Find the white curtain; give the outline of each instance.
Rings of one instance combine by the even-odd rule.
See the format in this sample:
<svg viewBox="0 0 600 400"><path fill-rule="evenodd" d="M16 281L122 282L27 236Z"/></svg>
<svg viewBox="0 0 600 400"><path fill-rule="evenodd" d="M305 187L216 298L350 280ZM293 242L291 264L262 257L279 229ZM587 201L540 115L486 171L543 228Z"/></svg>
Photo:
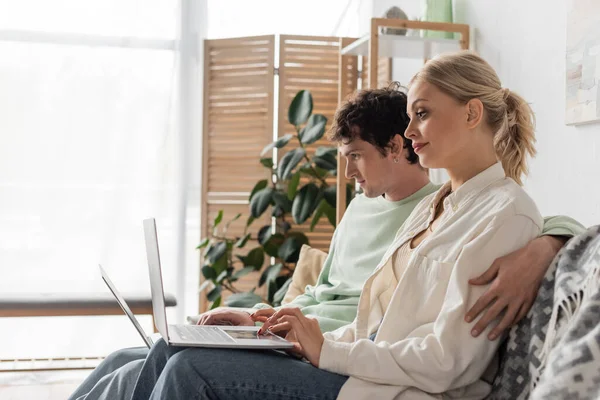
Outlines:
<svg viewBox="0 0 600 400"><path fill-rule="evenodd" d="M178 50L180 6L178 0L51 0L0 0L0 294L23 293L107 292L97 270L98 262L104 266L119 289L126 293L150 293L142 232L142 218L157 217L166 291L177 291L177 262L183 262L178 244L186 234L178 231L184 225L178 220L188 215L181 211L181 170L178 123ZM104 355L118 347L141 344L125 317L0 318L0 358ZM144 328L151 332L151 318L141 317Z"/></svg>

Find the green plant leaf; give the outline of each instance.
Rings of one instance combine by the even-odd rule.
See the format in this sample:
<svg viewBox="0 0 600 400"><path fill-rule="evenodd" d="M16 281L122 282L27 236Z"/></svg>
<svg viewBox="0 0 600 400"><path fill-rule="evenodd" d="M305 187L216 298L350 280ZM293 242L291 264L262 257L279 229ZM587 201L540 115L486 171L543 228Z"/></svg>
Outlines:
<svg viewBox="0 0 600 400"><path fill-rule="evenodd" d="M273 194L273 199L276 205L280 207L285 213L287 213L291 212L292 204L292 200L288 199L287 195L283 193L278 191L274 191Z"/></svg>
<svg viewBox="0 0 600 400"><path fill-rule="evenodd" d="M250 215L246 223L246 228L248 227L254 222L255 218L251 216Z"/></svg>
<svg viewBox="0 0 600 400"><path fill-rule="evenodd" d="M312 168L308 167L303 167L299 169L299 171L300 173L305 175L317 178L319 178L319 176Z"/></svg>
<svg viewBox="0 0 600 400"><path fill-rule="evenodd" d="M254 306L259 303L263 303L263 299L259 296L255 294L250 292L244 293L235 293L231 295L225 300L225 304L229 307L235 307L250 308Z"/></svg>
<svg viewBox="0 0 600 400"><path fill-rule="evenodd" d="M284 242L285 238L281 233L275 233L271 235L267 241L263 246L265 253L272 257L277 257L279 249L283 242Z"/></svg>
<svg viewBox="0 0 600 400"><path fill-rule="evenodd" d="M311 93L307 90L300 90L296 95L292 101L289 108L288 113L288 120L291 124L295 126L299 126L305 123L311 114L313 107L313 101Z"/></svg>
<svg viewBox="0 0 600 400"><path fill-rule="evenodd" d="M238 279L237 277L233 275L235 268L233 267L228 267L227 270L228 274L227 274L229 282L231 282L232 283L237 281Z"/></svg>
<svg viewBox="0 0 600 400"><path fill-rule="evenodd" d="M223 254L220 258L215 261L211 266L215 271L215 272L218 276L221 272L227 268L228 264L227 262L228 260L227 254Z"/></svg>
<svg viewBox="0 0 600 400"><path fill-rule="evenodd" d="M283 286L289 277L286 275L280 275L274 280L267 281L267 295L268 301L270 304L274 304L274 299L275 295L279 289Z"/></svg>
<svg viewBox="0 0 600 400"><path fill-rule="evenodd" d="M294 169L304 157L306 153L304 148L299 147L285 154L281 159L277 169L277 176L282 180L286 180L290 178Z"/></svg>
<svg viewBox="0 0 600 400"><path fill-rule="evenodd" d="M214 309L218 308L220 306L222 299L222 298L220 295L212 304L210 308L211 310Z"/></svg>
<svg viewBox="0 0 600 400"><path fill-rule="evenodd" d="M298 259L301 248L304 243L301 237L293 236L289 236L284 242L279 249L278 253L278 257L285 262L290 263L297 263Z"/></svg>
<svg viewBox="0 0 600 400"><path fill-rule="evenodd" d="M320 199L319 189L312 181L301 188L294 199L292 207L292 215L296 224L302 224L310 217L316 208Z"/></svg>
<svg viewBox="0 0 600 400"><path fill-rule="evenodd" d="M261 227L257 235L259 244L263 245L268 241L272 234L272 229L271 225L266 225L262 227Z"/></svg>
<svg viewBox="0 0 600 400"><path fill-rule="evenodd" d="M210 240L210 238L204 238L196 248L197 249L201 249L205 247L209 244Z"/></svg>
<svg viewBox="0 0 600 400"><path fill-rule="evenodd" d="M251 234L249 233L240 238L235 244L235 247L239 248L243 248L251 237Z"/></svg>
<svg viewBox="0 0 600 400"><path fill-rule="evenodd" d="M289 222L285 221L283 221L282 223L281 221L280 228L282 233L285 234L291 229L291 225Z"/></svg>
<svg viewBox="0 0 600 400"><path fill-rule="evenodd" d="M293 174L288 184L287 193L288 198L290 201L293 200L297 192L298 186L300 181L301 175L300 171L297 171L297 172Z"/></svg>
<svg viewBox="0 0 600 400"><path fill-rule="evenodd" d="M201 268L201 271L205 279L209 280L213 280L216 279L217 275L215 270L211 267L207 265L206 265Z"/></svg>
<svg viewBox="0 0 600 400"><path fill-rule="evenodd" d="M253 267L245 267L241 269L240 269L233 274L234 277L238 279L249 274L250 273L255 271L255 268Z"/></svg>
<svg viewBox="0 0 600 400"><path fill-rule="evenodd" d="M213 227L216 228L222 220L223 216L223 210L219 210L217 216L215 217Z"/></svg>
<svg viewBox="0 0 600 400"><path fill-rule="evenodd" d="M315 229L314 228L318 223L324 212L322 205L325 201L326 204L326 200L322 199L324 200L321 200L313 215L310 226L310 230L311 232Z"/></svg>
<svg viewBox="0 0 600 400"><path fill-rule="evenodd" d="M300 232L290 232L286 240L287 244L285 248L279 252L278 256L283 259L287 262L292 263L296 263L298 260L299 254L303 244L309 244L309 239L304 233Z"/></svg>
<svg viewBox="0 0 600 400"><path fill-rule="evenodd" d="M273 207L272 212L272 217L279 218L283 216L285 212L280 206L277 205Z"/></svg>
<svg viewBox="0 0 600 400"><path fill-rule="evenodd" d="M281 263L277 263L269 266L263 271L259 280L258 286L261 287L266 282L275 280L279 275L280 272L282 268L283 267Z"/></svg>
<svg viewBox="0 0 600 400"><path fill-rule="evenodd" d="M235 218L233 218L227 222L225 227L224 234L225 236L225 234L228 230L231 224L240 218L242 214L240 213L237 214L233 217Z"/></svg>
<svg viewBox="0 0 600 400"><path fill-rule="evenodd" d="M327 118L323 115L319 114L311 115L301 133L299 136L300 140L304 144L311 144L322 138L325 132L325 128L327 123Z"/></svg>
<svg viewBox="0 0 600 400"><path fill-rule="evenodd" d="M328 171L317 166L312 166L312 164L311 163L307 163L300 167L299 171L304 174L310 176L317 178L323 178L327 176L328 172Z"/></svg>
<svg viewBox="0 0 600 400"><path fill-rule="evenodd" d="M263 156L274 148L281 148L288 144L289 142L294 136L293 134L286 134L275 141L271 143L264 147L260 154L261 158Z"/></svg>
<svg viewBox="0 0 600 400"><path fill-rule="evenodd" d="M251 201L255 194L260 191L266 188L268 184L268 180L266 179L265 179L257 182L251 192L249 199L249 201Z"/></svg>
<svg viewBox="0 0 600 400"><path fill-rule="evenodd" d="M216 280L218 284L221 284L224 279L227 278L228 274L228 270L227 269L223 271L217 276Z"/></svg>
<svg viewBox="0 0 600 400"><path fill-rule="evenodd" d="M272 169L273 165L273 158L261 158L260 161L260 163L264 166L269 169Z"/></svg>
<svg viewBox="0 0 600 400"><path fill-rule="evenodd" d="M212 265L213 264L225 254L226 252L227 247L226 242L218 242L213 245L213 246L209 248L206 257Z"/></svg>
<svg viewBox="0 0 600 400"><path fill-rule="evenodd" d="M221 293L222 290L220 286L216 286L215 288L210 291L207 295L207 299L212 302L216 301L217 298L220 297Z"/></svg>
<svg viewBox="0 0 600 400"><path fill-rule="evenodd" d="M336 157L330 154L325 154L321 156L314 156L312 159L313 161L318 167L328 171L336 171L337 169L337 162Z"/></svg>
<svg viewBox="0 0 600 400"><path fill-rule="evenodd" d="M268 207L272 200L273 189L268 187L257 192L252 198L250 202L250 209L252 217L259 218L265 211Z"/></svg>
<svg viewBox="0 0 600 400"><path fill-rule="evenodd" d="M288 235L288 237L295 237L299 239L299 241L303 244L309 244L309 240L307 236L304 233L295 231L297 232L290 232Z"/></svg>
<svg viewBox="0 0 600 400"><path fill-rule="evenodd" d="M245 258L244 261L244 265L247 267L251 266L255 268L255 270L260 270L264 262L264 252L262 248L258 247L251 250Z"/></svg>
<svg viewBox="0 0 600 400"><path fill-rule="evenodd" d="M323 194L324 198L330 206L334 207L335 209L336 205L337 193L337 188L334 184L333 186L329 186L323 190Z"/></svg>
<svg viewBox="0 0 600 400"><path fill-rule="evenodd" d="M199 287L198 292L198 293L202 293L205 290L212 284L213 284L211 280L205 279Z"/></svg>
<svg viewBox="0 0 600 400"><path fill-rule="evenodd" d="M338 149L337 147L323 146L319 146L315 151L315 156L322 156L326 154L330 154L336 157L338 153Z"/></svg>
<svg viewBox="0 0 600 400"><path fill-rule="evenodd" d="M279 306L284 298L292 282L292 278L289 278L275 293L273 296L273 305L275 306Z"/></svg>
<svg viewBox="0 0 600 400"><path fill-rule="evenodd" d="M336 209L330 205L327 201L322 200L321 202L323 205L323 213L325 214L329 221L331 225L335 228L336 226Z"/></svg>

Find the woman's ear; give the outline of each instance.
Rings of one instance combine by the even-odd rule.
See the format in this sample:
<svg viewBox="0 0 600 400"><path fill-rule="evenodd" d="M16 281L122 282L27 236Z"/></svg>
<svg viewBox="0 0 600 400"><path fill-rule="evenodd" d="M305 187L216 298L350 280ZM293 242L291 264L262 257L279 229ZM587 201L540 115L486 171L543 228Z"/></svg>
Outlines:
<svg viewBox="0 0 600 400"><path fill-rule="evenodd" d="M483 118L483 113L484 109L483 104L479 99L475 98L470 100L466 105L467 117L467 124L468 128L473 129L477 127L482 122Z"/></svg>

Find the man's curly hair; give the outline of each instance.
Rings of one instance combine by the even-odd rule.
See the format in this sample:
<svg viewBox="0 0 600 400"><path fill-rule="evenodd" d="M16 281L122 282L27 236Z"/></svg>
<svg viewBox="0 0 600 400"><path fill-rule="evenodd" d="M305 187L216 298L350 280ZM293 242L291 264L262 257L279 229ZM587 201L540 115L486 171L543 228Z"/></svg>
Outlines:
<svg viewBox="0 0 600 400"><path fill-rule="evenodd" d="M412 164L418 163L418 157L413 150L411 141L405 137L405 131L409 123L409 119L406 111L407 107L407 95L399 83L393 82L387 88L362 90L357 92L351 97L336 111L331 129L328 134L329 139L336 142L349 143L357 137L375 146L384 157L391 148L391 141L395 135L400 134L404 140L403 148L407 150L406 159Z"/></svg>

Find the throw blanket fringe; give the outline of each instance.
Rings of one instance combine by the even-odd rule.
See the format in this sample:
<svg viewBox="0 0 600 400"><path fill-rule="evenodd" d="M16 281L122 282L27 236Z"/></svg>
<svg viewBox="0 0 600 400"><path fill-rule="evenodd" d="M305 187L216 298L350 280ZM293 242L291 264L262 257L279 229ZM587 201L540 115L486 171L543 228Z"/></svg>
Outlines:
<svg viewBox="0 0 600 400"><path fill-rule="evenodd" d="M600 399L600 357L593 356L577 357L582 350L588 354L600 354L600 312L600 225L591 227L585 232L569 241L555 257L542 282L535 303L525 319L511 329L507 340L501 348L501 364L488 400L527 399L534 390L539 399L558 399L571 398Z"/></svg>
<svg viewBox="0 0 600 400"><path fill-rule="evenodd" d="M539 382L540 377L546 364L548 356L555 344L558 328L558 317L564 318L564 323L568 325L580 308L583 300L590 297L597 292L599 288L600 270L600 265L596 265L582 283L580 288L576 291L567 296L559 296L562 298L555 299L555 304L551 315L545 340L539 356L540 364L532 374L532 387L535 388Z"/></svg>

